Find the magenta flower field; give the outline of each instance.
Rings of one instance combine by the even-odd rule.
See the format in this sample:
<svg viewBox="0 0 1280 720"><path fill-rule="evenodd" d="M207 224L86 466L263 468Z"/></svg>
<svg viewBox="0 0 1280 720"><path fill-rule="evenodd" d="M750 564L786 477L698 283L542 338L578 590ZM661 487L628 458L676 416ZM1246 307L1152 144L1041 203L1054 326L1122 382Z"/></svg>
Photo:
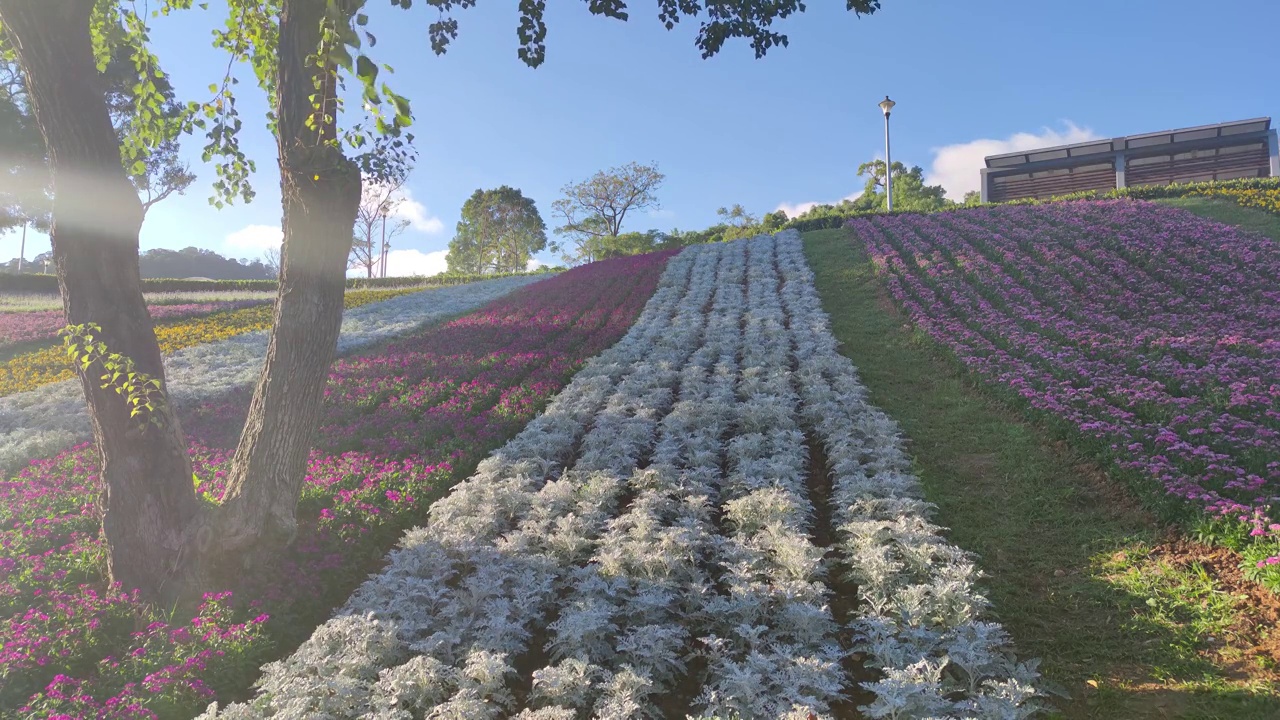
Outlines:
<svg viewBox="0 0 1280 720"><path fill-rule="evenodd" d="M994 207L924 216L906 215L856 219L849 223L913 322L983 379L1064 428L1133 477L1194 512L1202 532L1245 550L1248 572L1271 585L1280 579L1280 370L1280 246L1275 241L1162 206L1129 201Z"/></svg>
<svg viewBox="0 0 1280 720"><path fill-rule="evenodd" d="M430 502L522 427L587 359L616 342L630 327L653 292L670 252L595 263L525 287L477 312L420 333L373 354L336 361L326 393L326 411L299 510L301 535L273 573L246 579L243 585L208 595L195 618L169 619L144 606L128 589L106 586L95 504L97 453L83 445L50 459L35 461L16 477L0 483L0 709L0 717L22 717L143 718L193 714L214 699L229 700L248 689L261 662L291 649L372 569L403 530L421 521ZM249 398L238 394L182 411L200 495L217 503Z"/></svg>

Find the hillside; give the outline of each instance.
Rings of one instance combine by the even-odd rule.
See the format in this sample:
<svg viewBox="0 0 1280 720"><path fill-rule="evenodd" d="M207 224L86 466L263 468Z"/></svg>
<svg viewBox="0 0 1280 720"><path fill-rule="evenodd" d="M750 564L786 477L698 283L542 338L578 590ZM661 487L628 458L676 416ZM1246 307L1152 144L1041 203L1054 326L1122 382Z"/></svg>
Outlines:
<svg viewBox="0 0 1280 720"><path fill-rule="evenodd" d="M1111 202L985 208L933 215L858 220L848 229L806 235L806 248L843 351L862 369L873 399L905 425L929 499L960 545L979 553L995 603L1021 648L1044 659L1043 669L1072 693L1066 717L1275 717L1280 605L1274 592L1277 525L1273 524L1276 458L1273 371L1276 245L1268 239L1154 203ZM1275 221L1252 209L1244 214L1265 223Z"/></svg>

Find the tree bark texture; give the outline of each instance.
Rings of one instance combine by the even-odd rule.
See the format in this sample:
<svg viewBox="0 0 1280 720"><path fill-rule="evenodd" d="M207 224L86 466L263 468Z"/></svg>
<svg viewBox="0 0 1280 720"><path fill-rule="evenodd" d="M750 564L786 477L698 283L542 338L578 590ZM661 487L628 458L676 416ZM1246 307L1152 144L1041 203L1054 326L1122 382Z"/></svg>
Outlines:
<svg viewBox="0 0 1280 720"><path fill-rule="evenodd" d="M218 517L214 548L218 577L254 567L292 539L296 531L296 509L322 407L322 397L341 324L346 271L361 188L360 169L328 142L336 136L335 123L320 116L307 128L307 119L316 114L310 99L318 73L325 98L321 113L336 118L335 72L303 61L318 48L325 0L286 0L281 13L277 99L284 238L281 278L264 371L257 386L230 473L228 492Z"/></svg>
<svg viewBox="0 0 1280 720"><path fill-rule="evenodd" d="M48 147L54 197L52 238L53 256L68 324L98 323L109 350L131 357L138 370L164 382L164 366L142 292L138 261L138 234L143 216L141 203L121 164L119 143L109 116L92 51L89 20L94 0L0 0L0 20L25 72L34 113ZM111 579L164 604L191 593L200 582L188 560L201 510L193 489L192 471L183 434L175 416L169 413L163 428L140 429L122 396L100 386L102 371L96 364L79 373L102 466L100 508Z"/></svg>

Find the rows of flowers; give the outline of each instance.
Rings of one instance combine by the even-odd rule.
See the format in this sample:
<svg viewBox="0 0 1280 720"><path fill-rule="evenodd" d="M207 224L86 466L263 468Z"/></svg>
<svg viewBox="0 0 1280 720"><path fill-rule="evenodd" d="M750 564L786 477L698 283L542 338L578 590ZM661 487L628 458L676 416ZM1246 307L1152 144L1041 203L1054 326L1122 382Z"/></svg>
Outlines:
<svg viewBox="0 0 1280 720"><path fill-rule="evenodd" d="M385 290L348 292L350 308L345 311L337 350L343 353L412 331L422 324L469 311L541 278L533 276L507 278L423 291ZM90 437L90 426L79 382L67 380L0 398L0 471L18 466L28 458L46 456ZM169 395L177 405L191 405L255 383L264 361L269 336L257 318L248 325L251 330L176 349L165 358ZM216 315L187 325L206 323L196 337L215 338L246 325L224 321L214 323ZM184 336L175 336L164 326L156 328L164 348L173 349L170 340L184 344ZM252 308L234 313L265 313L265 323L270 321L270 308ZM65 363L65 354L59 353L59 362Z"/></svg>
<svg viewBox="0 0 1280 720"><path fill-rule="evenodd" d="M300 509L300 539L271 571L209 596L196 617L178 622L102 581L103 558L96 511L96 453L86 445L29 466L9 482L0 483L0 717L74 717L125 718L191 716L213 698L242 695L276 642L296 643L339 602L460 468L470 468L528 421L587 358L616 341L634 321L658 281L665 255L600 263L520 289L470 315L409 337L371 356L350 358L334 363L326 405L324 436L313 451ZM198 492L214 503L221 496L234 442L247 407L248 392L233 392L180 411L190 439ZM390 409L427 418L444 411L467 439L460 443L446 432L406 442L394 450L343 450L379 436L379 413ZM403 323L421 324L424 307L416 319L366 317L365 335ZM414 392L420 384L448 384L459 390L429 397ZM492 389L484 398L461 389L478 383ZM459 287L432 291L446 298L464 290ZM391 301L405 311L408 297ZM436 359L426 372L418 361Z"/></svg>
<svg viewBox="0 0 1280 720"><path fill-rule="evenodd" d="M207 311L173 315L167 309L175 306L158 306L150 310L155 319L168 317L182 320L156 323L155 331L162 353L167 355L184 348L204 344L271 327L274 307L271 303L234 303L227 307L210 307ZM0 396L10 395L73 378L73 369L60 345L52 344L47 347L22 353L0 364ZM344 307L350 309L384 301L395 297L421 291L417 288L394 288L390 289L348 291L344 297ZM57 323L53 333L63 324L60 312L51 316ZM12 316L31 315L36 313L16 313ZM8 315L0 316L0 323L4 323Z"/></svg>
<svg viewBox="0 0 1280 720"><path fill-rule="evenodd" d="M978 375L1066 429L1123 469L1201 513L1203 533L1244 550L1248 575L1280 591L1280 321L1280 243L1174 209L1134 201L1096 201L1025 207L983 208L964 213L860 219L849 223L913 321Z"/></svg>
<svg viewBox="0 0 1280 720"><path fill-rule="evenodd" d="M0 349L10 345L46 341L51 342L56 340L58 331L66 324L63 313L54 309L28 312L0 312ZM156 321L169 321L202 317L217 312L234 310L269 303L269 299L216 302L204 302L154 305L149 307L150 316Z"/></svg>
<svg viewBox="0 0 1280 720"><path fill-rule="evenodd" d="M931 523L892 421L870 406L849 360L838 355L795 232L687 249L671 261L640 319L620 342L590 361L538 417L430 510L428 523L407 533L381 572L362 584L342 609L294 653L265 667L258 694L249 702L210 706L202 718L322 717L565 720L684 716L809 719L844 716L858 658L879 678L861 684L874 698L859 709L869 717L1020 718L1037 712L1035 664L1015 662L1000 626L981 620L987 602L976 592L971 558L945 542ZM824 448L834 480L829 502L838 538L829 548L816 544L807 439ZM856 611L832 611L832 574L844 568L858 586Z"/></svg>
<svg viewBox="0 0 1280 720"><path fill-rule="evenodd" d="M1228 199L1239 205L1263 210L1271 213L1280 214L1280 187L1263 187L1251 188L1210 186L1194 194L1201 196Z"/></svg>

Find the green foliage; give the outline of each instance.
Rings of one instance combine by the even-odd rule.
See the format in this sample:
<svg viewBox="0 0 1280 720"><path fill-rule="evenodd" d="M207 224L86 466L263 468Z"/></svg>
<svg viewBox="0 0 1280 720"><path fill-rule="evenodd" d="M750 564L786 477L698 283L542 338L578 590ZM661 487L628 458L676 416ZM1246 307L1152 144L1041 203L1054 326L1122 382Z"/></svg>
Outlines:
<svg viewBox="0 0 1280 720"><path fill-rule="evenodd" d="M732 2L705 0L658 0L658 19L670 31L685 17L703 17L695 42L704 59L715 56L729 39L742 38L749 42L757 59L764 57L771 47L789 45L787 36L774 30L774 23L806 9L802 0L736 0ZM531 67L537 67L545 60L547 27L544 21L545 0L519 0L520 18L517 33L519 43L517 54L520 60ZM475 6L477 0L422 0L425 4L438 10L441 17L429 26L430 43L435 54L444 54L458 33L458 21L450 14L454 8L465 9ZM626 0L586 0L590 13L624 21L630 19ZM846 0L846 9L858 15L871 14L880 9L881 0ZM393 5L408 9L413 5L413 0L391 0Z"/></svg>
<svg viewBox="0 0 1280 720"><path fill-rule="evenodd" d="M99 377L101 389L112 389L124 398L130 409L130 417L139 420L139 430L144 431L151 425L163 427L167 413L167 404L160 380L138 370L132 358L109 350L105 342L101 340L102 328L95 323L65 326L57 333L62 337L67 355L79 371L87 374L91 366L97 365L104 373Z"/></svg>
<svg viewBox="0 0 1280 720"><path fill-rule="evenodd" d="M1088 199L1113 199L1126 198L1152 200L1157 199L1204 196L1229 198L1239 203L1280 214L1280 202L1274 204L1263 202L1240 202L1257 196L1270 197L1280 193L1280 177L1246 178L1230 180L1162 185L1138 186L1098 191L1086 191L1043 198L1028 198L1006 201L999 204L1022 205L1033 205L1054 202Z"/></svg>
<svg viewBox="0 0 1280 720"><path fill-rule="evenodd" d="M766 214L761 223L761 231L768 233L773 233L783 229L789 220L784 210L778 210L777 211Z"/></svg>
<svg viewBox="0 0 1280 720"><path fill-rule="evenodd" d="M663 243L669 238L663 233L653 229L643 232L622 233L616 236L599 238L595 246L595 256L599 259L603 259L643 254L663 249Z"/></svg>
<svg viewBox="0 0 1280 720"><path fill-rule="evenodd" d="M923 169L919 166L914 166L908 170L902 163L894 162L892 166L892 190L895 210L928 212L942 209L955 205L945 197L945 189L940 185L929 186L924 184ZM887 197L885 193L885 162L878 159L859 165L857 176L867 176L863 193L851 203L856 210L883 210L887 208Z"/></svg>
<svg viewBox="0 0 1280 720"><path fill-rule="evenodd" d="M761 232L759 220L747 212L741 204L735 204L730 208L721 207L717 209L717 214L725 228L722 237L724 241L755 236Z"/></svg>
<svg viewBox="0 0 1280 720"><path fill-rule="evenodd" d="M46 163L44 139L32 113L21 73L15 62L7 60L3 40L0 36L0 159L0 217L0 231L25 224L30 224L47 233L51 222L50 180Z"/></svg>
<svg viewBox="0 0 1280 720"><path fill-rule="evenodd" d="M504 185L494 190L477 189L463 205L455 236L449 244L447 259L449 271L476 274L514 272L526 269L533 254L544 249L547 245L546 228L534 201L524 196L519 189Z"/></svg>

